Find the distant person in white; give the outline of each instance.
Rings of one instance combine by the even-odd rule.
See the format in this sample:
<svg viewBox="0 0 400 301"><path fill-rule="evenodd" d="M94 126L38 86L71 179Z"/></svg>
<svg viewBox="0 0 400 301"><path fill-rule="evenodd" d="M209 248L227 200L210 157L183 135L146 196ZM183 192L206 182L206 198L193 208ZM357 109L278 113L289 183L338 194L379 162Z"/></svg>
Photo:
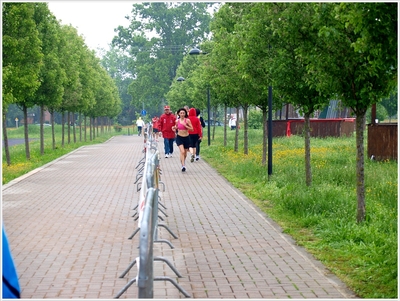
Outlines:
<svg viewBox="0 0 400 301"><path fill-rule="evenodd" d="M136 122L136 124L138 128L138 136L141 136L142 131L142 127L143 128L145 124L143 120L142 120L140 116Z"/></svg>
<svg viewBox="0 0 400 301"><path fill-rule="evenodd" d="M233 115L232 117L231 115L231 117L229 121L229 126L231 129L232 130L236 129L236 120Z"/></svg>

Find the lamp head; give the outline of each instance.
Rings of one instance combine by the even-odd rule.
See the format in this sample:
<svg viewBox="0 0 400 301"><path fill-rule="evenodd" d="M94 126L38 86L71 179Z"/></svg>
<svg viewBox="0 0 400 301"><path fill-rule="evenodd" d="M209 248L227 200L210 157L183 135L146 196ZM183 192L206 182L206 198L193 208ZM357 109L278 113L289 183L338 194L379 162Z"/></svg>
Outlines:
<svg viewBox="0 0 400 301"><path fill-rule="evenodd" d="M189 55L198 55L202 52L197 48L196 47L194 48L193 49L189 51Z"/></svg>

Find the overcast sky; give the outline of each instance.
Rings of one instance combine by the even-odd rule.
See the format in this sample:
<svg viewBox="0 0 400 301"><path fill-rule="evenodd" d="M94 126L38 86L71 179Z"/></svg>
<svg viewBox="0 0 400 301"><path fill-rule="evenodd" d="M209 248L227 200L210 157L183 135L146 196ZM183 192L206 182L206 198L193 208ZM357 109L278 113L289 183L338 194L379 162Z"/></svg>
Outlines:
<svg viewBox="0 0 400 301"><path fill-rule="evenodd" d="M78 30L78 34L84 37L86 45L91 49L97 51L97 48L109 49L108 45L116 34L113 30L120 25L126 27L129 23L125 16L130 15L132 6L137 1L49 1L48 6L50 10L62 24L66 25L70 24Z"/></svg>

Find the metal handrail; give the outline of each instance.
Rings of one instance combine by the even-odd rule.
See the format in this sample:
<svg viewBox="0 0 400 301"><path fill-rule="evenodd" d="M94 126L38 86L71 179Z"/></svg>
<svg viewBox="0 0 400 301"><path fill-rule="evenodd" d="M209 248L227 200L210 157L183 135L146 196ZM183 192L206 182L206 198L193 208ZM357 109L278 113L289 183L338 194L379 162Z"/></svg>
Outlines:
<svg viewBox="0 0 400 301"><path fill-rule="evenodd" d="M169 277L154 277L154 272L153 265L154 261L165 261L178 277L182 277L179 273L168 260L162 257L154 257L153 250L154 242L165 242L173 248L172 244L168 240L158 239L158 227L164 227L174 238L178 237L165 225L158 224L158 218L162 219L158 214L159 210L167 216L165 212L159 209L159 184L162 183L165 190L165 185L160 180L160 173L159 162L160 156L157 148L157 144L152 137L152 127L150 124L143 133L145 146L143 152L145 155L144 165L140 170L140 177L137 176L136 182L140 179L142 179L140 190L139 204L136 207L138 218L138 227L129 239L132 239L135 234L140 232L139 251L139 255L127 268L119 278L123 278L137 262L138 272L137 276L129 281L114 298L119 298L132 284L136 282L138 286L138 298L153 298L154 281L170 281L184 296L189 298L190 296L176 281ZM164 208L166 207L160 203Z"/></svg>

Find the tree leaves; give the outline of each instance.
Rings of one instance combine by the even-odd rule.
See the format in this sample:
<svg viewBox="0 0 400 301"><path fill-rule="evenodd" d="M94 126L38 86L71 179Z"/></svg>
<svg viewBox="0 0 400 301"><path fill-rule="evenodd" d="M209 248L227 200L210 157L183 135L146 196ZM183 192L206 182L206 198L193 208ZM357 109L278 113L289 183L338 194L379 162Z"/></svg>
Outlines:
<svg viewBox="0 0 400 301"><path fill-rule="evenodd" d="M131 23L127 28L119 27L117 31L118 36L113 39L113 45L126 52L130 58L129 69L134 81L129 88L132 98L132 105L138 110L144 104L151 115L160 114L164 98L172 82L177 75L176 71L184 56L187 49L193 45L197 44L208 36L208 25L211 17L207 10L210 4L182 2L184 3L148 3L134 4L132 10ZM153 32L153 38L146 38L145 33Z"/></svg>
<svg viewBox="0 0 400 301"><path fill-rule="evenodd" d="M31 3L3 3L3 101L3 110L7 108L7 104L14 102L24 102L26 97L33 95L40 85L39 79L39 73L42 63L43 55L41 52L41 42L37 28L34 20L35 4Z"/></svg>

